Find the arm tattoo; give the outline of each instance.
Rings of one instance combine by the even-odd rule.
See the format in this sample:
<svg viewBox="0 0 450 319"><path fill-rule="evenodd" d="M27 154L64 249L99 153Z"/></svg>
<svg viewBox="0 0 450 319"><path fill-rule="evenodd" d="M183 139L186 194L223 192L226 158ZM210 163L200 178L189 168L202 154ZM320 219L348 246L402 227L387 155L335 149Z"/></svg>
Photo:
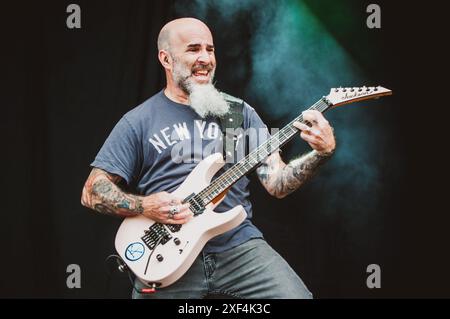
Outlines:
<svg viewBox="0 0 450 319"><path fill-rule="evenodd" d="M258 168L257 173L262 183L271 194L278 198L283 198L297 189L314 175L319 167L329 159L332 155L320 155L317 151L312 151L293 161L283 167L280 166L279 157L273 158L270 157Z"/></svg>
<svg viewBox="0 0 450 319"><path fill-rule="evenodd" d="M104 214L113 215L117 215L125 217L134 216L142 213L143 211L142 200L140 196L126 193L115 184L120 183L121 177L116 175L110 174L94 167L84 187L82 201L84 205Z"/></svg>

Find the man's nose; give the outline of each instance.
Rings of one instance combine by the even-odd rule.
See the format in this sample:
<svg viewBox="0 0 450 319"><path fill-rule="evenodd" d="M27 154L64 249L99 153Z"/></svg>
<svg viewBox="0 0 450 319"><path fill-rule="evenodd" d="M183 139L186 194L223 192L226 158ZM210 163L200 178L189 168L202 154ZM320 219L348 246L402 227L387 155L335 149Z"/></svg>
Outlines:
<svg viewBox="0 0 450 319"><path fill-rule="evenodd" d="M210 54L206 50L202 50L200 53L199 57L198 57L197 61L202 64L209 64L211 62L211 58Z"/></svg>

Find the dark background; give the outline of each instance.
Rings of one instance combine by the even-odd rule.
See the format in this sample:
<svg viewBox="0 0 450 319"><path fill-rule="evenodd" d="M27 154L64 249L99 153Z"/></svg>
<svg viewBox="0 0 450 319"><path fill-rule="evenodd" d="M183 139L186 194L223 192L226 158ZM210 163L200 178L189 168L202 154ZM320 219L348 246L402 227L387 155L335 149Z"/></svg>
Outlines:
<svg viewBox="0 0 450 319"><path fill-rule="evenodd" d="M165 78L156 56L156 38L161 27L172 18L189 15L201 17L211 27L217 49L217 86L222 90L246 99L271 127L282 127L289 117L272 114L270 110L277 107L247 88L246 81L252 78L252 56L248 44L254 36L251 21L256 18L247 11L239 12L227 20L213 10L200 15L189 1L80 1L83 28L73 31L66 27L66 7L72 1L19 1L2 4L2 112L2 204L1 240L2 248L0 286L0 297L129 298L131 290L128 279L103 261L114 251L113 242L120 220L96 214L80 205L81 189L90 170L89 166L111 129L123 114L163 88ZM431 3L426 8L409 4L376 2L382 6L382 30L371 30L365 27L367 1L302 1L355 62L362 66L363 77L370 85L379 83L394 90L394 96L330 112L327 116L335 128L338 144L336 160L329 162L315 179L294 194L282 200L271 199L253 177L254 222L263 232L267 240L290 264L305 282L316 298L381 297L449 297L448 214L443 205L447 197L445 144L440 139L446 136L447 127L437 123L445 117L443 110L449 104L437 98L447 93L439 87L440 75L445 75L443 43L444 20L437 16L442 10ZM70 264L80 264L82 278L81 289L67 289L66 284L66 267ZM370 264L380 264L382 273L380 289L368 289L366 267ZM299 140L285 147L283 154L286 160L308 148ZM299 112L314 102L293 96L291 108ZM354 167L361 163L375 168L376 175L359 176ZM347 136L362 133L358 147L349 147ZM344 119L348 116L362 121L353 123ZM330 76L325 68L320 70L323 78ZM362 85L367 83L339 83L337 85ZM299 100L306 106L297 110Z"/></svg>

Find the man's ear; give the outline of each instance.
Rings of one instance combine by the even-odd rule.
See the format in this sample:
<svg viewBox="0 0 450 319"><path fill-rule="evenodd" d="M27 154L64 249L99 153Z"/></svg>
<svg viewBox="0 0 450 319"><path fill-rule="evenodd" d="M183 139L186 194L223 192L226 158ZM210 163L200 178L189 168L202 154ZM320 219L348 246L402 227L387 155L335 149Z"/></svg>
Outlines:
<svg viewBox="0 0 450 319"><path fill-rule="evenodd" d="M164 68L169 69L171 68L171 59L170 55L167 51L163 50L160 50L158 54L158 59L159 57L160 62Z"/></svg>

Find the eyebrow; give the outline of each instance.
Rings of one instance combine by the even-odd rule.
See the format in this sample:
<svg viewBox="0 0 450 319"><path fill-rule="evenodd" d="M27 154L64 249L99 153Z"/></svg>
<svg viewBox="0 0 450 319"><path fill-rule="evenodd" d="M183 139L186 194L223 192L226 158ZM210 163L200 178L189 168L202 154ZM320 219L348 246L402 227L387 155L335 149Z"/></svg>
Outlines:
<svg viewBox="0 0 450 319"><path fill-rule="evenodd" d="M193 43L195 44L189 44L188 43L187 48L196 48L201 46L201 44L197 43ZM206 45L208 49L214 49L214 45L208 44Z"/></svg>

